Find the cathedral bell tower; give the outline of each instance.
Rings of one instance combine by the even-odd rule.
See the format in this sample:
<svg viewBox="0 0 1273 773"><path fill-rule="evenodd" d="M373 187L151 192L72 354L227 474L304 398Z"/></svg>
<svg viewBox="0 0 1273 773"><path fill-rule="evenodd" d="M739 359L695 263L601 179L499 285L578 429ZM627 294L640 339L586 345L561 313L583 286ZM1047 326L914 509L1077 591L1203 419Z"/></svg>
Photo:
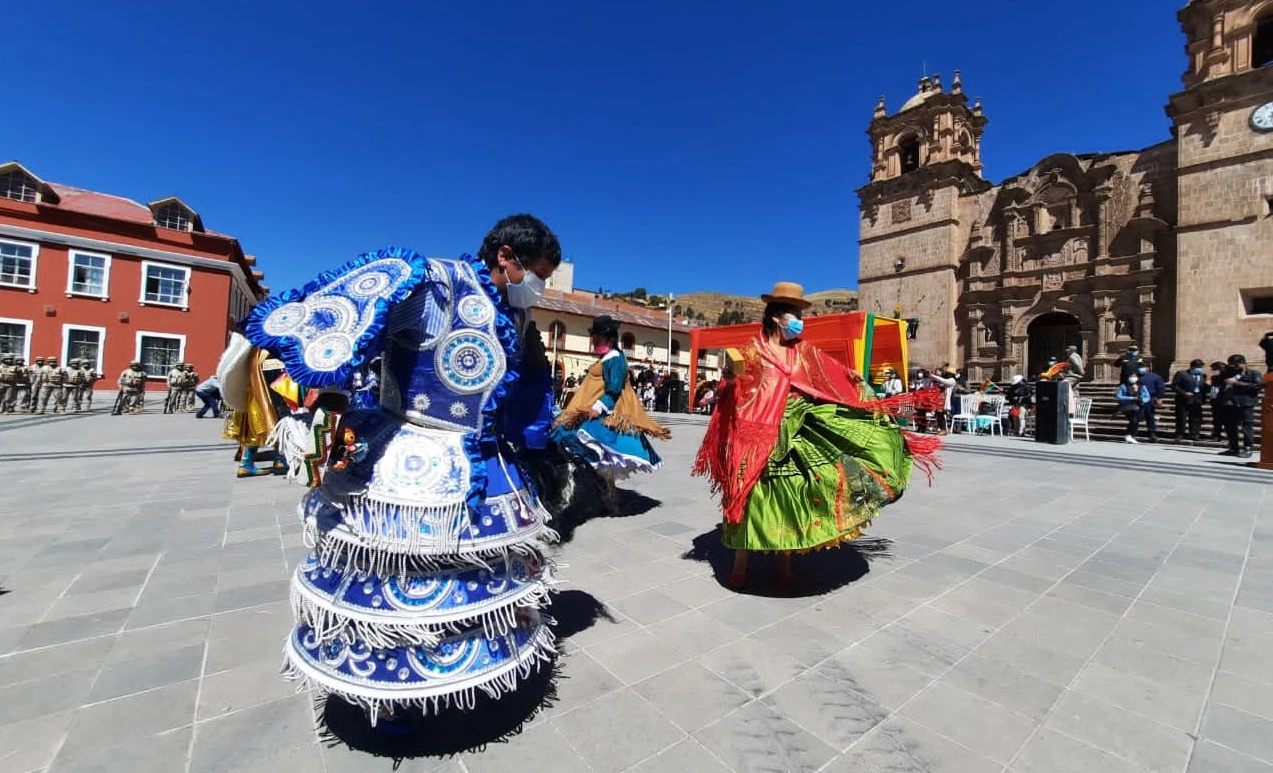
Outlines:
<svg viewBox="0 0 1273 773"><path fill-rule="evenodd" d="M1194 0L1176 14L1186 38L1187 68L1182 77L1184 89L1170 97L1165 111L1172 120L1177 149L1176 363L1177 367L1193 358L1228 354L1213 351L1215 341L1231 341L1250 358L1261 336L1270 329L1269 316L1273 311L1273 263L1268 252L1273 239L1273 1L1264 0Z"/></svg>
<svg viewBox="0 0 1273 773"><path fill-rule="evenodd" d="M933 368L947 362L958 365L954 314L958 291L958 266L971 229L968 213L961 212L961 198L990 189L991 185L982 178L981 139L987 121L979 99L970 108L958 70L948 90L944 90L940 74L920 79L917 92L890 116L882 96L867 131L874 152L869 184L858 190L861 211L859 249L859 309L877 314L919 320L916 337L910 343L910 360L917 366Z"/></svg>

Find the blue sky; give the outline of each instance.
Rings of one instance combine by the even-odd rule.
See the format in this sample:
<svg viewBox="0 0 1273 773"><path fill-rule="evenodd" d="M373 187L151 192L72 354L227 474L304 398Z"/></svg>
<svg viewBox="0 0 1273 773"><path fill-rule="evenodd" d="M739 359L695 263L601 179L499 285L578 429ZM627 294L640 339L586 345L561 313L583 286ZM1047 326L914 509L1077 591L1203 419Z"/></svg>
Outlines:
<svg viewBox="0 0 1273 773"><path fill-rule="evenodd" d="M866 181L871 156L865 130L879 93L893 111L914 92L921 72L962 70L966 93L983 97L990 123L982 145L987 177L997 182L1053 152L1137 149L1169 138L1163 107L1186 65L1175 13L1185 0L1072 0L1063 4L999 0L863 3L835 0L602 3L592 0L460 3L268 0L195 3L69 0L61 3L9 3L5 27L21 31L2 88L9 119L0 123L0 156L19 160L45 179L147 201L176 194L200 212L208 228L234 234L259 260L273 289L283 289L360 252L394 243L441 256L473 251L496 218L519 210L539 214L559 233L579 286L683 292L708 289L757 295L779 278L803 282L811 290L856 285L857 189Z"/></svg>

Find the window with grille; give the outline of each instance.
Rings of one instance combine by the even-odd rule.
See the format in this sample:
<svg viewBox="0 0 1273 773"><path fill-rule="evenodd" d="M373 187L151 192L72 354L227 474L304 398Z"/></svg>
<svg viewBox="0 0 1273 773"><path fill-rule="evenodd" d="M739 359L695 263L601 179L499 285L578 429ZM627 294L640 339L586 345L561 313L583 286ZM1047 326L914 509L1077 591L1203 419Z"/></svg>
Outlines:
<svg viewBox="0 0 1273 773"><path fill-rule="evenodd" d="M68 289L70 293L103 297L107 296L107 273L110 260L108 256L72 251L70 255L71 264L70 277L70 285Z"/></svg>
<svg viewBox="0 0 1273 773"><path fill-rule="evenodd" d="M189 269L178 267L147 263L144 265L142 302L185 307L186 303Z"/></svg>
<svg viewBox="0 0 1273 773"><path fill-rule="evenodd" d="M72 359L80 359L89 361L95 370L100 370L100 357L103 332L97 329L77 328L66 328L66 347L63 362L68 362Z"/></svg>
<svg viewBox="0 0 1273 773"><path fill-rule="evenodd" d="M34 289L35 249L34 245L0 241L0 285L23 288Z"/></svg>
<svg viewBox="0 0 1273 773"><path fill-rule="evenodd" d="M16 169L0 174L0 197L26 203L35 203L37 199L37 185L34 179L19 170Z"/></svg>
<svg viewBox="0 0 1273 773"><path fill-rule="evenodd" d="M183 206L176 203L170 203L161 207L156 214L156 224L160 227L168 229L186 231L190 230L190 212Z"/></svg>
<svg viewBox="0 0 1273 773"><path fill-rule="evenodd" d="M139 359L148 377L164 377L173 366L181 361L182 339L175 337L151 334L142 334L139 339Z"/></svg>
<svg viewBox="0 0 1273 773"><path fill-rule="evenodd" d="M18 322L0 322L0 354L11 354L26 357L28 336L30 328L29 324Z"/></svg>

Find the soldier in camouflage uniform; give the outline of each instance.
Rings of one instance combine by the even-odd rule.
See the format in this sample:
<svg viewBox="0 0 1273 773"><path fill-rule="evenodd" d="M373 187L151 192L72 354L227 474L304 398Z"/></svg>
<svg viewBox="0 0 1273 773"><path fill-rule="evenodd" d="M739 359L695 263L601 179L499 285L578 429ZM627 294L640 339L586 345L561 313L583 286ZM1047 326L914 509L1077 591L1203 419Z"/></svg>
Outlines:
<svg viewBox="0 0 1273 773"><path fill-rule="evenodd" d="M30 410L32 376L32 367L26 365L24 358L18 356L15 360L17 377L17 382L15 392L11 394L8 410L11 413L15 411L26 413Z"/></svg>
<svg viewBox="0 0 1273 773"><path fill-rule="evenodd" d="M102 378L102 374L95 371L94 367L95 363L88 360L82 360L81 378L83 383L82 390L83 406L85 411L91 411L91 406L94 393L94 384Z"/></svg>
<svg viewBox="0 0 1273 773"><path fill-rule="evenodd" d="M200 380L198 375L192 363L186 363L184 366L185 373L182 385L182 410L186 412L193 412L195 408L195 390Z"/></svg>
<svg viewBox="0 0 1273 773"><path fill-rule="evenodd" d="M144 387L146 374L140 362L134 360L128 368L122 371L117 383L122 396L121 407L121 413L140 413L144 405Z"/></svg>
<svg viewBox="0 0 1273 773"><path fill-rule="evenodd" d="M176 363L169 370L166 377L168 388L168 393L165 399L164 413L175 413L178 409L180 389L180 385L184 376L183 363Z"/></svg>
<svg viewBox="0 0 1273 773"><path fill-rule="evenodd" d="M54 402L54 411L55 415L59 410L65 414L66 404L66 383L68 379L67 369L59 366L57 357L49 357L41 371L41 384L38 410L34 412L38 415L43 415L46 411L51 397Z"/></svg>
<svg viewBox="0 0 1273 773"><path fill-rule="evenodd" d="M42 384L42 378L45 365L45 357L36 357L33 364L29 370L31 378L29 413L33 413L37 410Z"/></svg>
<svg viewBox="0 0 1273 773"><path fill-rule="evenodd" d="M68 375L66 389L68 396L67 402L70 409L75 412L81 411L82 407L83 379L83 370L84 360L73 358L68 361L67 371Z"/></svg>
<svg viewBox="0 0 1273 773"><path fill-rule="evenodd" d="M0 412L8 412L3 407L11 405L16 394L18 375L18 370L13 356L9 354L0 355Z"/></svg>

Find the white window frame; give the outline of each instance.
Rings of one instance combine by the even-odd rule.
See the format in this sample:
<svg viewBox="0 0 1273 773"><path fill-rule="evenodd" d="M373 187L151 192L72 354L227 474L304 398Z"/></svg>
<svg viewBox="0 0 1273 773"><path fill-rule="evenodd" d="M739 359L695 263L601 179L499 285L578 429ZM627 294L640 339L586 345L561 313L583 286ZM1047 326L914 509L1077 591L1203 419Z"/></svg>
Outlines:
<svg viewBox="0 0 1273 773"><path fill-rule="evenodd" d="M177 362L185 362L185 352L187 340L185 334L176 334L153 331L144 331L138 330L135 335L135 352L134 361L142 362L144 371L144 361L142 357L142 339L146 336L180 340ZM166 380L166 374L161 376L152 376L147 373L146 378L150 380Z"/></svg>
<svg viewBox="0 0 1273 773"><path fill-rule="evenodd" d="M99 340L97 358L94 369L95 373L104 373L103 369L107 334L107 328L97 326L69 323L63 323L62 328L62 364L66 365L73 357L69 349L70 330L80 330L96 332L99 334Z"/></svg>
<svg viewBox="0 0 1273 773"><path fill-rule="evenodd" d="M14 245L24 247L28 247L32 249L30 284L25 286L4 283L0 283L0 288L23 290L29 293L35 293L37 285L37 273L39 261L40 249L40 244L36 243L4 238L0 238L0 243Z"/></svg>
<svg viewBox="0 0 1273 773"><path fill-rule="evenodd" d="M141 278L139 300L139 304L143 306L150 305L188 310L190 289L192 277L192 269L186 266L156 261L142 261ZM149 268L153 267L177 270L185 273L185 279L181 303L176 304L160 301L146 300L146 290Z"/></svg>
<svg viewBox="0 0 1273 773"><path fill-rule="evenodd" d="M77 296L109 300L109 285L112 262L112 255L94 252L72 248L68 250L68 265L66 295L68 297ZM74 289L75 259L78 254L87 257L104 259L102 290L100 294L78 291Z"/></svg>
<svg viewBox="0 0 1273 773"><path fill-rule="evenodd" d="M31 358L30 354L32 345L33 324L33 320L0 317L0 323L8 324L23 325L26 329L26 333L24 339L24 350L22 354L24 360L27 365L31 364Z"/></svg>

